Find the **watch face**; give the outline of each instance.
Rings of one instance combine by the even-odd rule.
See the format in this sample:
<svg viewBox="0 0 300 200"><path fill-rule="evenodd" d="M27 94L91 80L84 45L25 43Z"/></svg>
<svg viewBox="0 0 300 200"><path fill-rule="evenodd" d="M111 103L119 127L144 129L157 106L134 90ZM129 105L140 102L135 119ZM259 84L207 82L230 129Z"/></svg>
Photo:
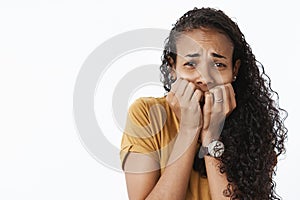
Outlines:
<svg viewBox="0 0 300 200"><path fill-rule="evenodd" d="M215 157L219 157L222 156L222 155L224 151L225 150L224 145L221 141L215 141L211 142L208 146L208 152L211 156Z"/></svg>

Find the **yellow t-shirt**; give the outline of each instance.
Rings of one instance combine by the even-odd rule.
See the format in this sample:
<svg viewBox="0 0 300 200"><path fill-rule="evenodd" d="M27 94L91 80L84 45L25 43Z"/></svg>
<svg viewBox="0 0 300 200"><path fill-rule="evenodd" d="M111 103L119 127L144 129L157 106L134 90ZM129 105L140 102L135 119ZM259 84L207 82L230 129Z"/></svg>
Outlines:
<svg viewBox="0 0 300 200"><path fill-rule="evenodd" d="M178 132L179 124L175 114L171 109L166 101L166 97L155 98L153 97L144 97L138 99L131 105L129 109L125 128L121 144L121 151L120 153L122 165L123 165L129 152L141 153L141 154L149 156L157 161L160 167L161 174L163 173L170 154L171 153L174 140ZM192 170L187 191L186 200L211 200L207 179L200 176L199 172Z"/></svg>

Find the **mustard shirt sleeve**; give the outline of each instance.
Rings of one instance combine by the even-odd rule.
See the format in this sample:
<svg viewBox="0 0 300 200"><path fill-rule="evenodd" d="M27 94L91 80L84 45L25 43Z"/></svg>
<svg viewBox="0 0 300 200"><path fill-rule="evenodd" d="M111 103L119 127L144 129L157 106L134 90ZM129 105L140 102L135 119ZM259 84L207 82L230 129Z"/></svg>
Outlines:
<svg viewBox="0 0 300 200"><path fill-rule="evenodd" d="M154 129L151 125L151 120L150 116L149 111L152 107L142 98L138 98L129 108L126 123L121 143L121 147L120 156L123 169L123 167L126 160L127 155L131 152L140 153L149 156L154 159L159 163L159 155L158 151L159 147L154 132L153 134Z"/></svg>

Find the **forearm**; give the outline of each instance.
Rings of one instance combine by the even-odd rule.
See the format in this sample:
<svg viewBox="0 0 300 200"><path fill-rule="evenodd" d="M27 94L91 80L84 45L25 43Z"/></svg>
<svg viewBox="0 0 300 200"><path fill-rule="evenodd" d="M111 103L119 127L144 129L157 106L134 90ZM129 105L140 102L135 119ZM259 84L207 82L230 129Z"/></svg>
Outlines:
<svg viewBox="0 0 300 200"><path fill-rule="evenodd" d="M229 198L224 196L223 193L227 188L228 183L226 174L224 173L220 173L219 164L220 166L220 161L215 158L208 156L204 156L207 175L210 191L212 200L220 200L231 199Z"/></svg>
<svg viewBox="0 0 300 200"><path fill-rule="evenodd" d="M186 132L184 133L179 133L174 145L173 150L170 156L169 160L168 165L156 185L146 199L149 200L156 200L161 199L166 200L170 199L175 200L180 200L185 199L188 184L197 147L198 134L192 134L195 136L187 137L185 135L190 133Z"/></svg>

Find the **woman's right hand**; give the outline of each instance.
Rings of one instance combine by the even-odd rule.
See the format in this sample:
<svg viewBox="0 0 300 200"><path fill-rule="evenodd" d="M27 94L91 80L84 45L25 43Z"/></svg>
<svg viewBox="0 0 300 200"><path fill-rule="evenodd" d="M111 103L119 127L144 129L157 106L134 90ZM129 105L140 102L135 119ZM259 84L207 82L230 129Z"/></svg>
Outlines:
<svg viewBox="0 0 300 200"><path fill-rule="evenodd" d="M173 111L176 115L180 122L180 128L181 130L185 129L193 131L200 132L203 125L202 112L200 106L200 101L203 97L203 92L197 88L193 83L179 77L172 85L171 90L167 95L166 99L169 105Z"/></svg>

